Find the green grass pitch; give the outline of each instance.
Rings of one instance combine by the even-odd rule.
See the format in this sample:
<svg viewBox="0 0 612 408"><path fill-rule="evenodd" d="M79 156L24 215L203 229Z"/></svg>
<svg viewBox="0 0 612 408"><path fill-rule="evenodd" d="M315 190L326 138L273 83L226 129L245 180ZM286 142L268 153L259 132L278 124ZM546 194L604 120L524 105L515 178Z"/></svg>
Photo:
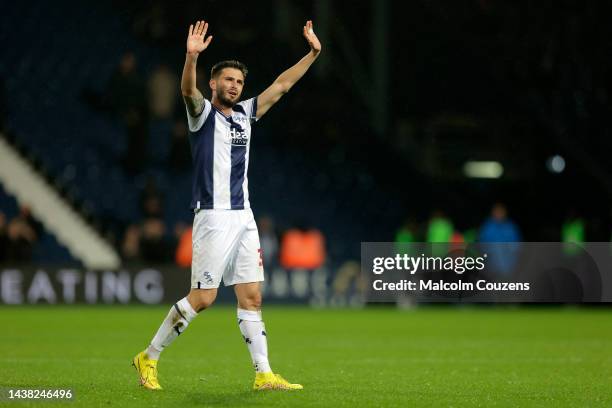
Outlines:
<svg viewBox="0 0 612 408"><path fill-rule="evenodd" d="M524 406L543 407L612 406L612 316L609 310L565 308L530 309L520 308L430 307L407 311L384 307L361 310L317 310L299 307L268 306L264 310L272 367L291 381L303 383L305 390L293 392L254 392L250 390L253 376L249 355L238 329L233 307L218 306L202 313L176 342L164 352L159 365L162 392L150 392L139 387L135 370L130 365L132 356L146 347L169 307L107 307L76 306L72 307L0 307L0 387L68 387L76 390L73 402L30 402L0 401L3 406L129 407L268 406L338 406L509 407Z"/></svg>

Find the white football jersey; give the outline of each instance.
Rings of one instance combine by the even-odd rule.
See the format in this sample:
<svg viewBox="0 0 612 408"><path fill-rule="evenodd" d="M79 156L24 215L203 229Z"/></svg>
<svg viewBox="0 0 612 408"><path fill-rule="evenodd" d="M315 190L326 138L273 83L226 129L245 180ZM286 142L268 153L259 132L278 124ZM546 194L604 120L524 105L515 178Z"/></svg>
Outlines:
<svg viewBox="0 0 612 408"><path fill-rule="evenodd" d="M206 98L204 108L201 114L196 117L191 116L187 110L190 133L190 141L194 168L191 209L250 209L247 174L248 170L251 133L251 123L256 121L257 97L237 103L232 109L232 116L227 116L217 109Z"/></svg>

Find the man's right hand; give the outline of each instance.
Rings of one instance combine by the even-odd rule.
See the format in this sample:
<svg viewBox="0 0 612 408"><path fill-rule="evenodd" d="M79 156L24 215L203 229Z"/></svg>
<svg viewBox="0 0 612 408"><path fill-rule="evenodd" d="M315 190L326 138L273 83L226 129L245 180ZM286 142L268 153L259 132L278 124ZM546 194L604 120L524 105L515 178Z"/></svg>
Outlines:
<svg viewBox="0 0 612 408"><path fill-rule="evenodd" d="M204 42L205 35L208 29L208 23L204 21L197 21L195 25L190 25L189 32L187 40L187 53L190 54L197 55L208 47L212 39L212 35L208 36Z"/></svg>

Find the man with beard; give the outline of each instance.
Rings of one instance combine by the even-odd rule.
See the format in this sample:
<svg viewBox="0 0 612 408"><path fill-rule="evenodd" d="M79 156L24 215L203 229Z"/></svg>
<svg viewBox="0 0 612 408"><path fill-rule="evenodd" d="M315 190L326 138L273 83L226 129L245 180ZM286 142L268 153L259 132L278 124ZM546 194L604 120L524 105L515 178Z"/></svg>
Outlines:
<svg viewBox="0 0 612 408"><path fill-rule="evenodd" d="M213 96L209 102L196 87L196 66L199 55L211 44L212 36L206 37L208 23L199 21L190 27L187 42L187 53L181 83L182 92L187 110L194 169L191 207L194 211L191 289L188 295L174 304L146 350L134 357L133 363L139 374L141 385L148 389L161 389L157 377L157 364L161 351L184 331L199 312L211 306L215 299L222 278L225 286L233 286L238 302L237 315L239 328L249 350L256 373L253 388L257 390L275 389L284 390L295 390L304 388L299 384L292 384L273 372L269 364L265 326L262 319L260 283L264 280L263 265L257 227L250 207L247 176L252 123L261 118L306 72L319 55L322 46L313 31L312 21L307 21L302 30L311 50L300 61L280 75L269 87L256 97L239 102L248 72L245 65L235 60L219 62L212 67L209 83Z"/></svg>

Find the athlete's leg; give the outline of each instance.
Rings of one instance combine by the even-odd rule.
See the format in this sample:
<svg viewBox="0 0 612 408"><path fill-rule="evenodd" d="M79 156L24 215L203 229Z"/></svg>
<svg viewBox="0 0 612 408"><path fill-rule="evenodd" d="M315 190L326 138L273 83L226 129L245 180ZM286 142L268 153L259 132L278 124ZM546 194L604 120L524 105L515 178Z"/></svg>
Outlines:
<svg viewBox="0 0 612 408"><path fill-rule="evenodd" d="M232 240L227 238L232 232L225 220L227 214L213 211L200 211L194 217L192 240L193 249L191 275L191 289L188 295L173 306L152 341L147 351L150 358L157 359L162 350L166 347L187 328L190 322L200 311L210 307L215 300L223 272L227 267L230 261Z"/></svg>
<svg viewBox="0 0 612 408"><path fill-rule="evenodd" d="M238 303L238 308L250 311L260 311L262 303L261 288L261 282L251 282L249 283L239 283L234 286L234 288Z"/></svg>
<svg viewBox="0 0 612 408"><path fill-rule="evenodd" d="M187 296L180 300L171 307L166 317L159 328L146 351L149 358L158 360L161 351L174 341L180 334L184 332L191 321L196 317L199 312L211 306L216 297L217 289L192 289Z"/></svg>
<svg viewBox="0 0 612 408"><path fill-rule="evenodd" d="M290 383L278 374L273 373L268 360L267 335L261 312L261 297L260 282L252 282L248 283L239 283L234 286L238 302L238 322L240 330L249 350L256 373L253 389L258 390L266 390L270 389L279 390L298 390L303 389L303 385Z"/></svg>
<svg viewBox="0 0 612 408"><path fill-rule="evenodd" d="M240 222L244 225L245 229L241 235L236 250L235 259L232 266L224 278L225 285L233 285L238 303L237 314L239 328L249 350L256 373L253 388L257 390L274 389L290 390L302 389L302 385L290 383L277 374L273 373L268 360L267 333L262 319L261 306L262 301L261 290L261 283L264 279L263 268L259 238L255 221L251 209L240 212Z"/></svg>
<svg viewBox="0 0 612 408"><path fill-rule="evenodd" d="M256 372L271 372L268 356L265 327L261 315L261 295L260 282L264 279L259 238L256 224L251 210L245 210L238 213L239 219L244 228L239 240L234 261L224 280L225 285L233 285L238 302L237 316L240 330L250 352Z"/></svg>
<svg viewBox="0 0 612 408"><path fill-rule="evenodd" d="M231 247L225 244L224 238L228 233L228 229L224 227L223 220L219 221L214 212L199 212L194 218L194 225L192 237L193 245L193 251L191 284L192 288L188 295L180 300L172 306L146 350L140 353L134 358L133 363L138 371L142 385L150 389L161 389L157 380L157 363L161 352L185 331L191 321L196 317L198 312L211 306L216 297L217 291L223 272L227 268L231 255Z"/></svg>
<svg viewBox="0 0 612 408"><path fill-rule="evenodd" d="M250 352L253 364L256 372L272 372L268 359L267 338L261 311L261 294L259 282L236 284L234 287L238 303L237 315L239 328Z"/></svg>
<svg viewBox="0 0 612 408"><path fill-rule="evenodd" d="M132 362L138 373L140 384L147 389L158 390L162 388L159 383L157 377L157 365L161 352L177 338L181 333L185 331L191 320L195 318L197 314L196 310L188 300L188 297L184 297L173 305L170 309L167 315L161 324L146 350L136 355ZM198 297L196 305L200 306L200 297Z"/></svg>
<svg viewBox="0 0 612 408"><path fill-rule="evenodd" d="M192 288L188 295L187 294L187 299L194 310L198 313L203 310L209 308L214 302L216 298L217 294L217 288L209 289L202 289Z"/></svg>

